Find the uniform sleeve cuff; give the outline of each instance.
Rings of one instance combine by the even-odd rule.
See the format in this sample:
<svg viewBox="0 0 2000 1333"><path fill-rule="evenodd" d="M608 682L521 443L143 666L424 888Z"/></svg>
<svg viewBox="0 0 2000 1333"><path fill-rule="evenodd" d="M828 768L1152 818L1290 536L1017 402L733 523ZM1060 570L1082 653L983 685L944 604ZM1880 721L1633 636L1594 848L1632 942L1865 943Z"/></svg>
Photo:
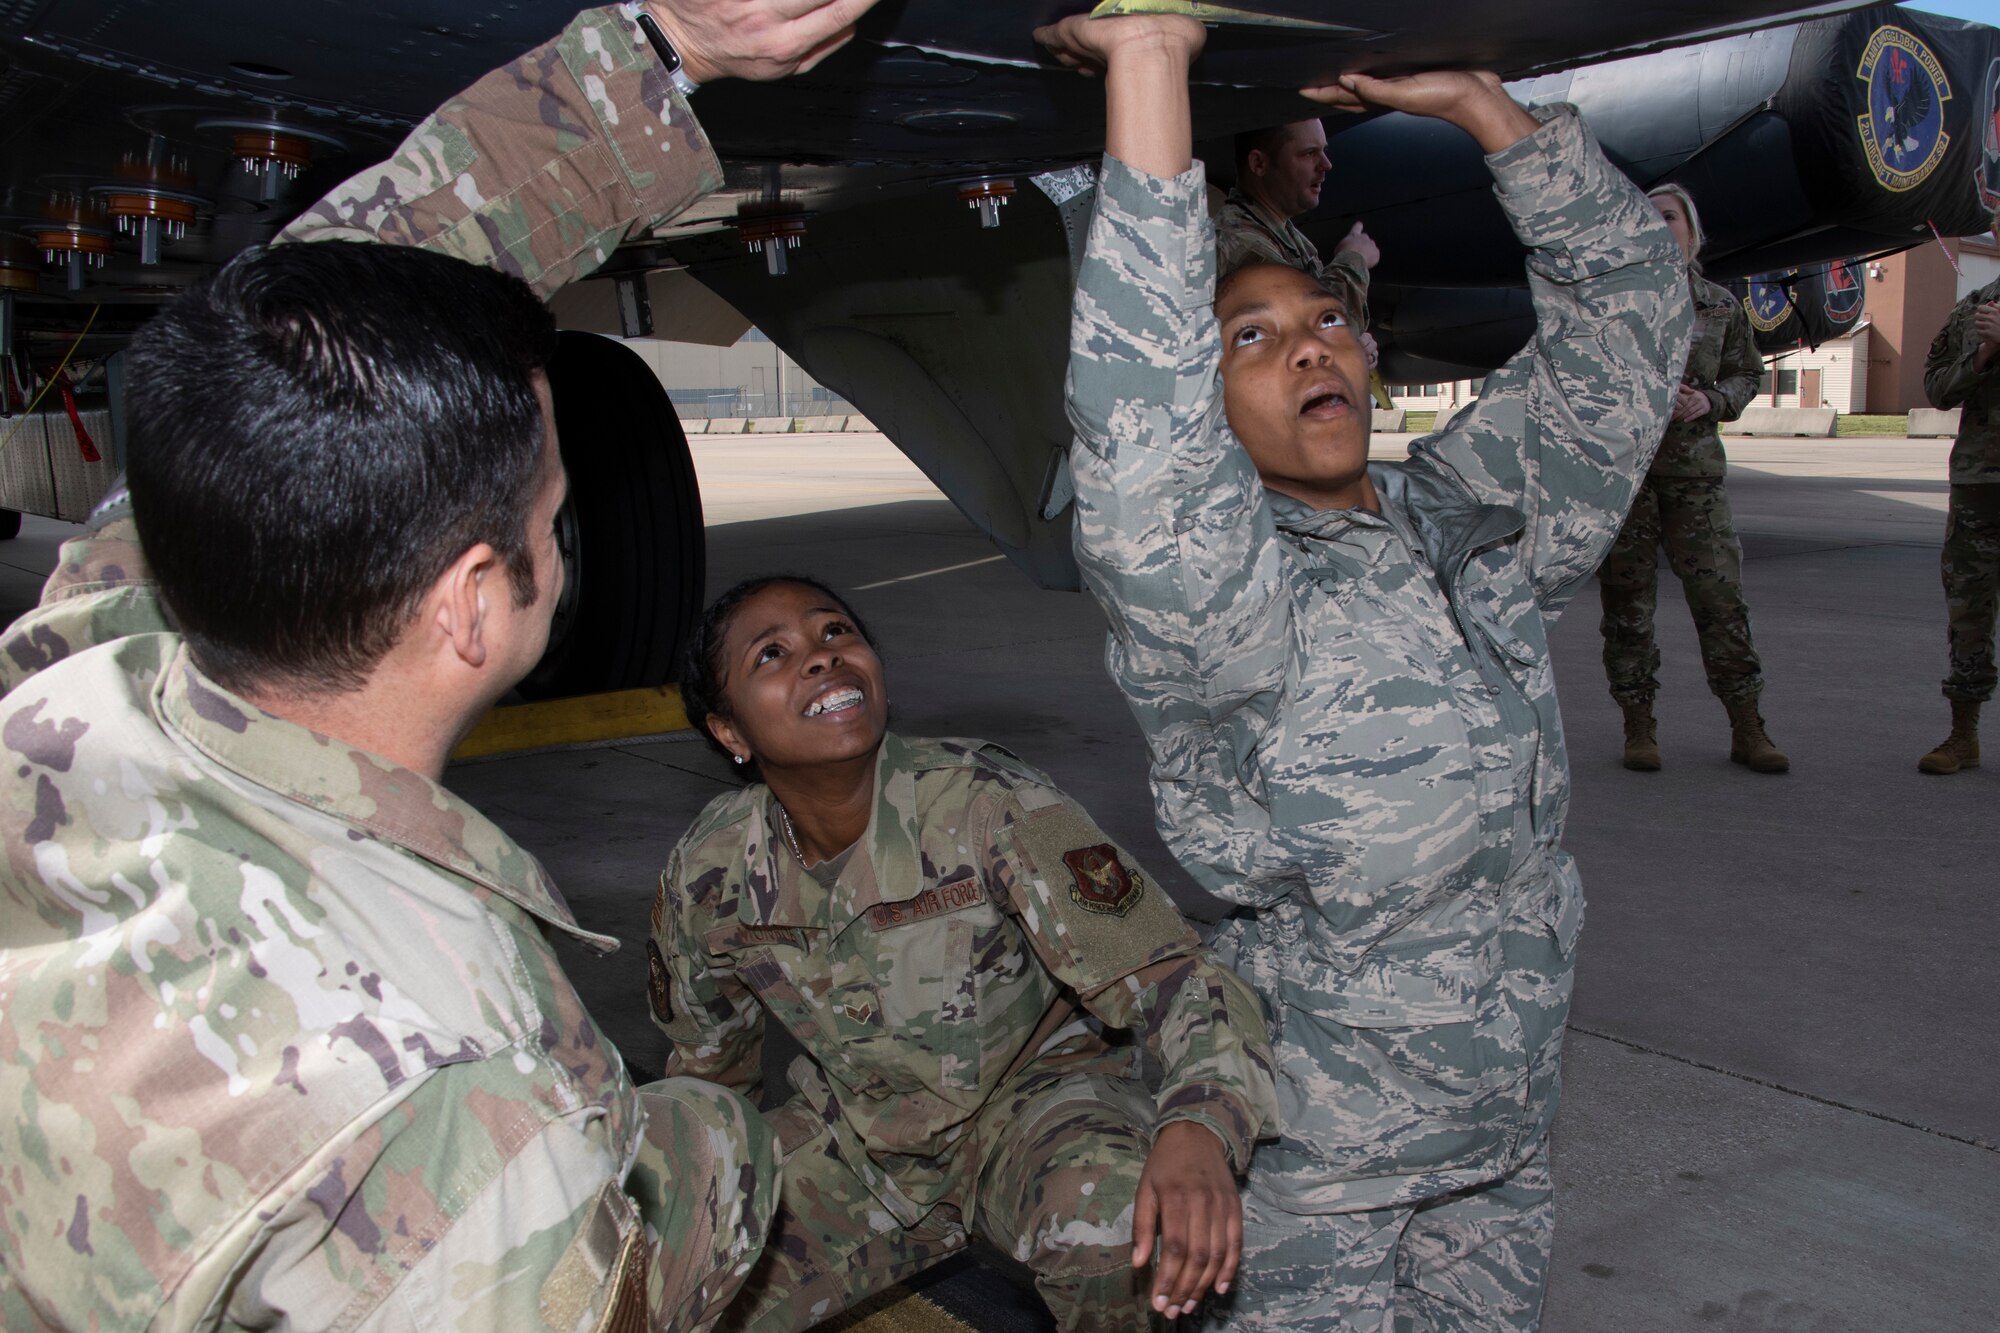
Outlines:
<svg viewBox="0 0 2000 1333"><path fill-rule="evenodd" d="M1222 1141L1233 1170L1240 1175L1247 1169L1253 1145L1255 1120L1239 1097L1218 1085L1196 1084L1174 1090L1162 1103L1157 1124L1161 1126L1178 1121L1198 1123L1212 1131Z"/></svg>

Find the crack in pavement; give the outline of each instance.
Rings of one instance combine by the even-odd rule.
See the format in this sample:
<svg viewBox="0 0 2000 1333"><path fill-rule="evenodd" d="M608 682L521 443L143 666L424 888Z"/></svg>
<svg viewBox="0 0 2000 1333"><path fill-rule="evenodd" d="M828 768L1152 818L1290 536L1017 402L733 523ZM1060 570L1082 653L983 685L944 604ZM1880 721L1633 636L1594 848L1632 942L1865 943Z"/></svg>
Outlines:
<svg viewBox="0 0 2000 1333"><path fill-rule="evenodd" d="M1956 1133L1744 1073L1601 1031L1572 1024L1568 1025L1567 1031L1607 1041L1636 1052L1645 1053L1833 1108L1854 1113L1978 1149L2000 1154L2000 1144L1976 1137Z"/></svg>

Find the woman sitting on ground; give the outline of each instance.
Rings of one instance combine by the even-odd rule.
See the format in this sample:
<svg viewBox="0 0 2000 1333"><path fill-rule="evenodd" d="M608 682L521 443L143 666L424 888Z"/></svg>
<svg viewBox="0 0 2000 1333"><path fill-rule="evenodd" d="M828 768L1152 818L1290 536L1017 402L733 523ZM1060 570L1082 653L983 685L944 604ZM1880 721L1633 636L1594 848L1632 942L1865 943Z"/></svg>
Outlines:
<svg viewBox="0 0 2000 1333"><path fill-rule="evenodd" d="M806 1049L789 1071L794 1096L772 1114L785 1162L781 1211L764 1255L723 1327L802 1330L939 1260L977 1234L1027 1264L1064 1329L1142 1330L1153 1320L1137 1270L1152 1261L1152 1310L1174 1316L1230 1282L1241 1239L1236 1177L1275 1120L1268 1048L1260 1006L1239 980L1210 960L1166 894L1045 777L1000 748L972 740L917 740L890 735L882 665L860 621L839 596L809 578L773 577L742 583L711 605L698 631L684 689L690 720L754 782L711 803L676 848L660 884L649 945L653 1013L674 1044L668 1068L756 1095L767 1014ZM1157 1099L1140 1080L1137 1047L1110 1045L1090 1020L1140 1035L1165 1068Z"/></svg>

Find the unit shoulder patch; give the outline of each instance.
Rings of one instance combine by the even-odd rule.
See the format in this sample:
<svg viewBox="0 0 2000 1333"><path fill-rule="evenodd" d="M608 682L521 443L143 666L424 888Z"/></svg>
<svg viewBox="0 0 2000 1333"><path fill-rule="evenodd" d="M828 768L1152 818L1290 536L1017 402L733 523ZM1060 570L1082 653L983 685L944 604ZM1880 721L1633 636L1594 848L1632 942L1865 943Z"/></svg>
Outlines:
<svg viewBox="0 0 2000 1333"><path fill-rule="evenodd" d="M662 1024L670 1022L672 1018L670 1007L670 975L662 952L656 940L649 938L646 943L648 966L648 994L654 1018Z"/></svg>
<svg viewBox="0 0 2000 1333"><path fill-rule="evenodd" d="M1138 904L1144 892L1144 880L1129 873L1116 848L1107 842L1065 852L1062 859L1072 878L1068 891L1072 901L1086 910L1122 918Z"/></svg>

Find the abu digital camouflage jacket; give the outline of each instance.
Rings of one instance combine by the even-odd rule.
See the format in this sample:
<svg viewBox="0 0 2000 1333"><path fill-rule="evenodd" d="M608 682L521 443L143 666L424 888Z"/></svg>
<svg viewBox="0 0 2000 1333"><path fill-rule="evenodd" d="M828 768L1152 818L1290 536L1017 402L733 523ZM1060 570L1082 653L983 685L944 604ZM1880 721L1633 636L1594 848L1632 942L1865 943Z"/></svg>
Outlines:
<svg viewBox="0 0 2000 1333"><path fill-rule="evenodd" d="M877 798L870 824L829 891L800 866L777 831L770 789L758 784L714 800L676 847L656 897L652 950L654 1015L674 1044L667 1068L753 1093L759 1082L767 1014L805 1048L789 1072L798 1099L828 1124L843 1159L905 1226L943 1200L969 1207L982 1150L966 1138L977 1112L1019 1073L1065 1064L1136 1075L1137 1048L1111 1048L1085 1019L1132 1031L1155 1050L1164 1069L1158 1120L1196 1120L1219 1134L1240 1171L1255 1139L1275 1131L1269 1052L1260 1006L1240 980L1212 961L1167 895L1048 779L999 748L968 740L908 740L889 734L877 758Z"/></svg>
<svg viewBox="0 0 2000 1333"><path fill-rule="evenodd" d="M1248 910L1217 937L1276 1010L1282 1138L1259 1152L1250 1185L1281 1208L1311 1212L1386 1207L1503 1175L1531 1151L1555 1104L1554 1086L1530 1083L1531 1031L1558 1033L1584 901L1562 838L1570 782L1548 646L1548 624L1613 541L1664 428L1689 336L1689 286L1679 249L1643 196L1609 165L1573 110L1557 109L1537 132L1489 159L1500 201L1524 245L1539 327L1530 345L1487 380L1481 399L1398 462L1369 465L1382 511L1317 511L1266 490L1224 418L1213 298L1214 240L1201 201L1201 168L1160 180L1107 158L1074 308L1070 389L1079 561L1110 622L1107 662L1150 741L1159 832L1205 889ZM1564 958L1547 976L1508 975L1500 935L1538 931ZM1358 1065L1374 1073L1345 1080L1328 1071Z"/></svg>

